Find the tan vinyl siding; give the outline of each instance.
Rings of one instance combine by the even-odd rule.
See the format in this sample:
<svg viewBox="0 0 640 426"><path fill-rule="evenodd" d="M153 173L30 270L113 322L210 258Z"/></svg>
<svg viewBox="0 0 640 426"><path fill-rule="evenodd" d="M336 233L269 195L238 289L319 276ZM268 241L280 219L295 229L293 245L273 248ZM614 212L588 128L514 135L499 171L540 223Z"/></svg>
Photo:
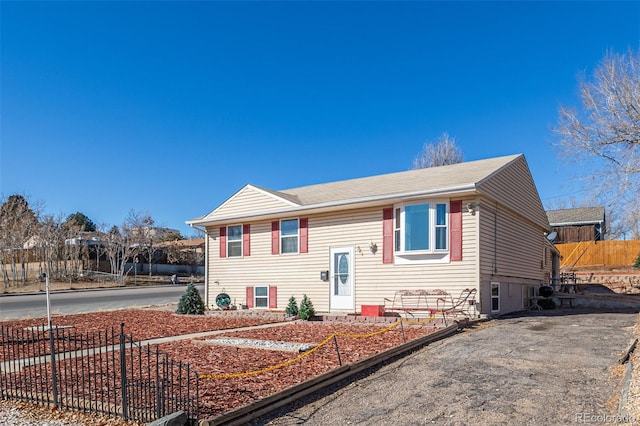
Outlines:
<svg viewBox="0 0 640 426"><path fill-rule="evenodd" d="M510 209L536 224L544 230L550 230L547 217L541 202L536 188L529 171L526 161L524 157L520 157L478 184L478 188L480 192Z"/></svg>
<svg viewBox="0 0 640 426"><path fill-rule="evenodd" d="M480 275L483 312L490 314L490 296L489 291L491 282L501 282L501 307L500 312L506 312L523 309L522 303L524 286L538 286L547 282L551 269L550 259L545 263L544 259L546 246L543 231L532 223L521 220L516 214L494 202L482 201L480 208L480 232L483 237L480 244Z"/></svg>
<svg viewBox="0 0 640 426"><path fill-rule="evenodd" d="M463 261L438 264L395 265L382 263L382 207L349 211L339 214L320 214L308 216L308 253L271 255L271 221L251 223L251 256L243 258L219 258L218 228L208 230L217 239L209 244L209 306L213 307L216 295L223 291L230 295L233 303L239 306L245 304L245 286L250 285L274 285L278 287L278 310L284 310L291 295L300 302L304 293L309 296L317 312L328 312L330 283L320 280L321 271L330 270L330 247L349 246L354 248L355 298L355 312L359 312L362 304L382 305L386 297L392 299L396 289L437 288L449 290L456 295L464 288L477 287L476 217L463 211ZM370 251L371 242L377 244L378 249L375 254Z"/></svg>
<svg viewBox="0 0 640 426"><path fill-rule="evenodd" d="M224 203L217 209L205 218L212 219L235 216L240 216L258 211L267 211L292 207L290 203L267 192L259 190L250 186L245 187Z"/></svg>
<svg viewBox="0 0 640 426"><path fill-rule="evenodd" d="M525 223L499 205L483 203L479 214L482 239L480 250L481 256L481 273L486 274L533 279L540 279L544 278L543 261L544 236L542 230L531 224Z"/></svg>

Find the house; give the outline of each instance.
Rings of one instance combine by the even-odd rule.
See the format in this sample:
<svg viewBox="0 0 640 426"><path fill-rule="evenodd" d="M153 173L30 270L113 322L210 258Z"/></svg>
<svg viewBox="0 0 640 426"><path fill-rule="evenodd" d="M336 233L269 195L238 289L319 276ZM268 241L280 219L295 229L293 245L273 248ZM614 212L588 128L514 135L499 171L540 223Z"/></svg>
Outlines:
<svg viewBox="0 0 640 426"><path fill-rule="evenodd" d="M317 312L358 313L363 305L381 305L398 290L441 289L456 295L466 288L478 289L478 310L483 314L494 315L525 309L534 288L551 281L553 249L545 236L551 230L524 155L513 155L445 166L400 172L276 191L247 184L207 215L185 222L206 231L206 251L205 304L214 309L217 294L226 293L237 307L284 310L291 295L299 301L306 293Z"/></svg>
<svg viewBox="0 0 640 426"><path fill-rule="evenodd" d="M553 242L557 244L586 241L597 241L604 240L604 235L606 228L606 223L605 208L601 206L596 207L576 208L554 210L550 210L546 212L552 231L558 233Z"/></svg>

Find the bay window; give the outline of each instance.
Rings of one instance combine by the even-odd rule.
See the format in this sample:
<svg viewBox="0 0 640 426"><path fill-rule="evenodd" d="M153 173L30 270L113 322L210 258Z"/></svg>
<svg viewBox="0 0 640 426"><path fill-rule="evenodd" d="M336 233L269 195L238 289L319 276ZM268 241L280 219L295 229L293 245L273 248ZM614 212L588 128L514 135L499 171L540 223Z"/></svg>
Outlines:
<svg viewBox="0 0 640 426"><path fill-rule="evenodd" d="M448 203L442 202L429 202L425 203L406 204L394 209L395 216L394 221L395 225L394 242L395 251L400 254L418 253L422 254L446 252L449 248L449 226Z"/></svg>

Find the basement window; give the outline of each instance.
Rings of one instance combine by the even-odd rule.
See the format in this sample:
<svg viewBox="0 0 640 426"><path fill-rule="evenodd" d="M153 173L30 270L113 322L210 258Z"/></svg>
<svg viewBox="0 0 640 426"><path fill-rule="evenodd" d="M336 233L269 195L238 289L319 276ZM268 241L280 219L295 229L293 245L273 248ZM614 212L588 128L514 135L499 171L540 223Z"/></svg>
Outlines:
<svg viewBox="0 0 640 426"><path fill-rule="evenodd" d="M494 312L500 311L500 283L498 282L491 282L491 311Z"/></svg>
<svg viewBox="0 0 640 426"><path fill-rule="evenodd" d="M268 292L269 288L268 286L255 286L254 289L254 306L257 308L269 308L269 296Z"/></svg>

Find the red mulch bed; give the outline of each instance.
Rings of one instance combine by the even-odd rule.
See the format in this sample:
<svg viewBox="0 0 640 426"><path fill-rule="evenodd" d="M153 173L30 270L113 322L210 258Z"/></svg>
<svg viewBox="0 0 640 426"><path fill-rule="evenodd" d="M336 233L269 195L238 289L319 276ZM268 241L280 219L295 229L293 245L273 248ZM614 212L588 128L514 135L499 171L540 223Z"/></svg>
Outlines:
<svg viewBox="0 0 640 426"><path fill-rule="evenodd" d="M169 311L141 310L130 309L67 315L52 315L52 324L56 326L72 326L77 333L86 333L103 332L112 328L119 333L121 323L125 324L124 333L133 336L135 340L143 340L201 332L242 327L277 322L276 320L258 316L232 317L177 315ZM19 329L47 324L47 318L34 318L30 319L2 321L0 325Z"/></svg>
<svg viewBox="0 0 640 426"><path fill-rule="evenodd" d="M403 343L403 335L399 326L380 334L365 336L389 326L389 324L358 324L310 322L288 322L282 326L225 333L195 340L180 340L159 345L160 350L167 353L171 358L188 364L201 375L217 376L232 373L247 373L264 369L270 370L259 374L247 374L240 377L201 378L199 391L201 418L211 418L260 399L338 367L361 360ZM53 318L54 325L72 325L78 333L100 331L113 327L118 330L121 322L125 322L125 333L130 334L137 340L243 327L275 322L274 318L251 316L190 316L176 315L170 312L139 310L123 310L82 314L57 316ZM313 352L289 365L279 368L270 368L300 356L299 353L211 344L204 341L221 337L258 339L300 343L319 344L334 333L338 333L337 337ZM422 326L404 326L404 334L407 341L426 335L435 330L429 324ZM1 326L25 327L43 324L43 319L0 322Z"/></svg>

